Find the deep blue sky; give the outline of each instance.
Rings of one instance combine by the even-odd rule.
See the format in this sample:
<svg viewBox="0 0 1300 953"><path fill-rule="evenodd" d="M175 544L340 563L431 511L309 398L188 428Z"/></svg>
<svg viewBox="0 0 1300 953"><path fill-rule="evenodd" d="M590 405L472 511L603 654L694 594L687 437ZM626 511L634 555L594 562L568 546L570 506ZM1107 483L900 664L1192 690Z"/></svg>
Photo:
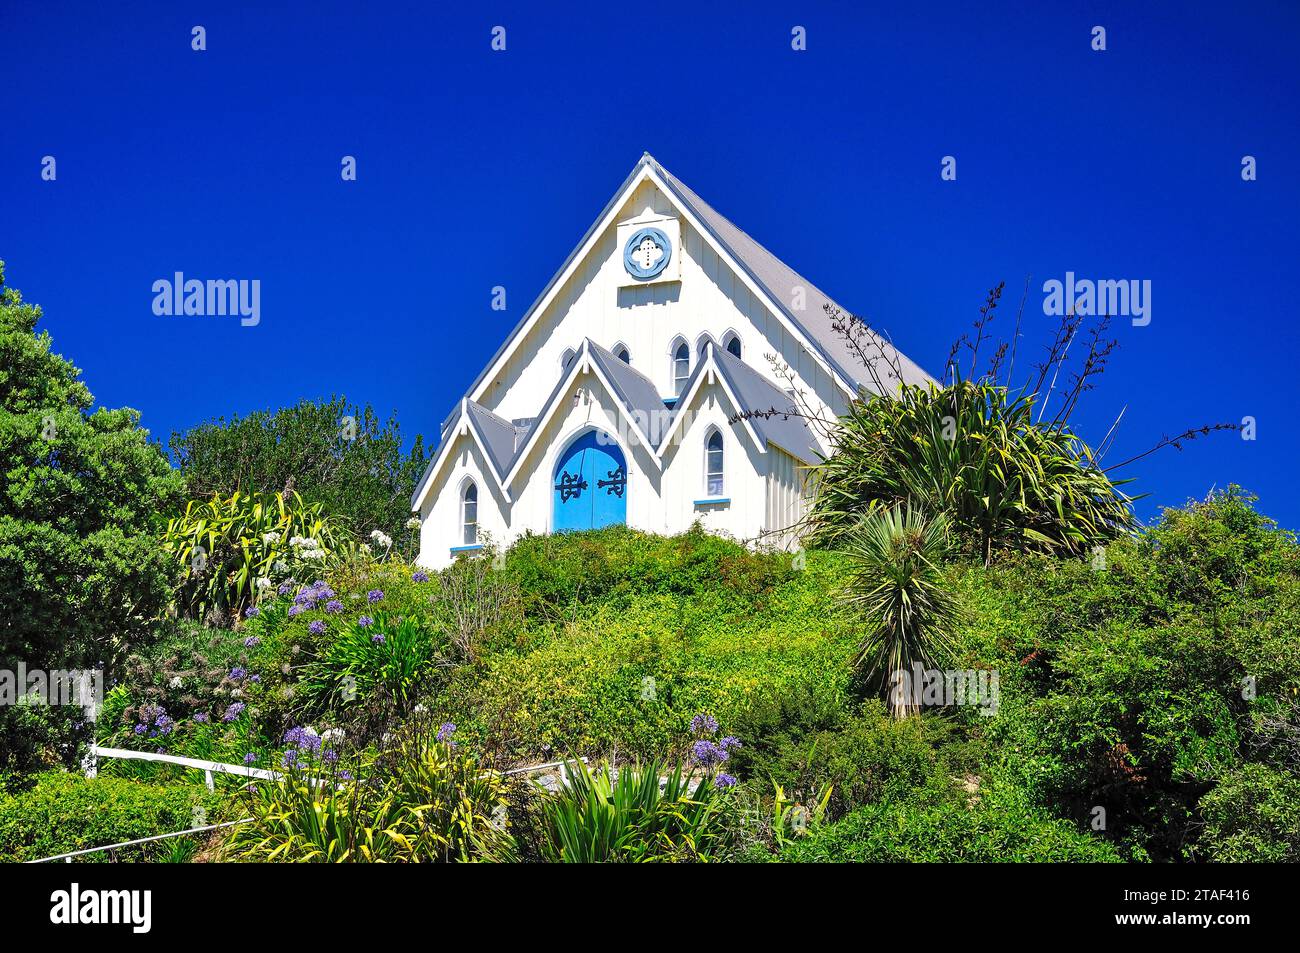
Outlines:
<svg viewBox="0 0 1300 953"><path fill-rule="evenodd" d="M1033 276L1025 327L1035 350L1049 332L1040 285L1054 276L1151 279L1152 324L1115 324L1121 347L1075 424L1096 442L1125 403L1129 408L1111 463L1191 424L1258 418L1257 441L1221 434L1131 466L1144 517L1233 481L1260 493L1264 512L1300 528L1294 473L1300 436L1295 293L1300 235L1299 7L1293 3L1169 4L735 4L497 4L469 13L453 4L267 3L56 4L0 1L0 88L4 93L0 181L0 250L10 283L43 307L57 349L77 362L99 403L137 407L156 438L207 419L339 392L397 414L405 431L431 434L645 150L806 277L889 333L904 351L935 374L993 283L1007 280L1000 327L1009 332L1026 274ZM151 284L179 270L195 278L260 278L262 324L243 329L235 318L155 317ZM357 156L359 181L340 181L340 157ZM1241 156L1258 157L1259 181L1241 181ZM957 182L939 180L942 155L958 158ZM790 50L792 25L808 28L808 52ZM490 310L492 286L508 288L508 312ZM490 51L490 29L507 26L507 52ZM1090 28L1107 27L1107 52L1090 50ZM206 26L208 51L191 51L190 28ZM45 154L57 158L57 182L39 178Z"/></svg>

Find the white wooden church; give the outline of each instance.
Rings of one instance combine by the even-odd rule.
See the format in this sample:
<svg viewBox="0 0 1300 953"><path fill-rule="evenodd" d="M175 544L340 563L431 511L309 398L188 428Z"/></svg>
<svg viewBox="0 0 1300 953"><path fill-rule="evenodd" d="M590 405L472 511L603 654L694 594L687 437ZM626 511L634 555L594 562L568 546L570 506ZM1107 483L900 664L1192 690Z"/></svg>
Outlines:
<svg viewBox="0 0 1300 953"><path fill-rule="evenodd" d="M807 423L806 412L836 417L859 390L928 380L926 373L897 351L872 375L832 324L824 306L834 302L741 231L646 153L443 424L440 445L413 494L412 507L421 520L420 564L438 568L491 542L505 546L521 535L593 528L619 523L659 534L679 534L695 522L749 543L789 548L797 543L791 531L807 506L806 469L829 451L825 436ZM740 413L775 410L779 413L736 419ZM806 415L784 415L796 407L796 393Z"/></svg>

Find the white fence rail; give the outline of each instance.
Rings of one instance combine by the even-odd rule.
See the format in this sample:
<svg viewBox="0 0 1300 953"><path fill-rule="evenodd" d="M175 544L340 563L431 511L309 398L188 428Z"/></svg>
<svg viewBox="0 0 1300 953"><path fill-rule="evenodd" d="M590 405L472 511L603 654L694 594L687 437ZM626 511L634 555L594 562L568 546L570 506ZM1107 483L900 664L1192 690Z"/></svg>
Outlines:
<svg viewBox="0 0 1300 953"><path fill-rule="evenodd" d="M97 762L99 757L167 763L203 771L206 785L210 791L215 789L214 775L220 773L269 780L279 780L281 774L265 769L259 769L244 765L233 765L158 753L101 747L92 745L82 763L87 778L95 777L98 769Z"/></svg>
<svg viewBox="0 0 1300 953"><path fill-rule="evenodd" d="M103 747L91 745L82 764L86 777L93 778L97 775L99 757L167 763L203 771L207 789L215 790L214 777L216 773L278 781L283 775L270 770L156 753ZM55 855L25 862L30 863L43 863L62 860L70 864L75 857L182 836L206 832L250 822L252 818L189 829ZM561 786L568 786L570 765L579 762L586 766L589 760L585 757L537 764L498 772L502 777L523 774L558 774ZM319 784L321 780L313 778L310 783Z"/></svg>

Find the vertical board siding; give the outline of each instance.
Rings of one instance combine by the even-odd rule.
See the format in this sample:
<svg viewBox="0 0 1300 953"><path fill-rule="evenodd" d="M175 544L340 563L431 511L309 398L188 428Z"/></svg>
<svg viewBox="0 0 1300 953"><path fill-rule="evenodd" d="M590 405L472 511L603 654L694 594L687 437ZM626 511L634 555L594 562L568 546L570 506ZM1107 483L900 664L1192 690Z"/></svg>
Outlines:
<svg viewBox="0 0 1300 953"><path fill-rule="evenodd" d="M767 496L764 531L766 544L785 550L794 549L798 542L798 534L794 528L802 519L806 512L805 475L796 459L776 446L770 446L768 451Z"/></svg>

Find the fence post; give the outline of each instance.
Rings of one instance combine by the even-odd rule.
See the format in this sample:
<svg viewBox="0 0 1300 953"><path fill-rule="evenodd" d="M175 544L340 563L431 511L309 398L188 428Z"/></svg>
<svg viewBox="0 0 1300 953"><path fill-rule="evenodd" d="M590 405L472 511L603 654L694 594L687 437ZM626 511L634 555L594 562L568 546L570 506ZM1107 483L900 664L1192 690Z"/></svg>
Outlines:
<svg viewBox="0 0 1300 953"><path fill-rule="evenodd" d="M215 791L214 776L212 770L205 770L204 774L206 787L210 791Z"/></svg>

